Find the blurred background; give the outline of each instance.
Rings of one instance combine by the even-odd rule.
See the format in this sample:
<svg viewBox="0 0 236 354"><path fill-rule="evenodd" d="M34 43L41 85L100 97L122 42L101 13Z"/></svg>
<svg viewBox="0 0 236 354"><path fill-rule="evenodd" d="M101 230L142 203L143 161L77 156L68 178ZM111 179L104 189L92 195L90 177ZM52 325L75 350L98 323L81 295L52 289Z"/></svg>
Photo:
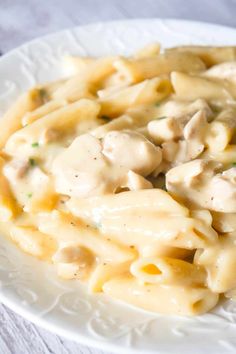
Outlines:
<svg viewBox="0 0 236 354"><path fill-rule="evenodd" d="M122 0L37 0L0 0L0 51L3 53L29 40L47 33L74 26L100 21L105 21L122 19L143 18L157 17L162 18L178 18L209 22L221 24L236 27L236 0Z"/></svg>

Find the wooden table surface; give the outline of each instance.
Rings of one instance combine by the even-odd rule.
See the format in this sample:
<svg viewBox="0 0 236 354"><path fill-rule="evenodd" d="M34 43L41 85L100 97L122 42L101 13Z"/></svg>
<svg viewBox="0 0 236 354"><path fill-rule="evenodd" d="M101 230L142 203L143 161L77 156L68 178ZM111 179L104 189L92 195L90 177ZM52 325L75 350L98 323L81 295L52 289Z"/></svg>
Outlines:
<svg viewBox="0 0 236 354"><path fill-rule="evenodd" d="M106 21L120 19L157 17L164 18L177 18L188 19L211 22L236 27L236 0L187 0L98 0L4 0L0 0L0 53L3 54L29 40L42 35L69 27L100 21ZM100 350L92 349L64 339L36 326L12 312L4 306L0 304L0 354L100 354L105 353Z"/></svg>

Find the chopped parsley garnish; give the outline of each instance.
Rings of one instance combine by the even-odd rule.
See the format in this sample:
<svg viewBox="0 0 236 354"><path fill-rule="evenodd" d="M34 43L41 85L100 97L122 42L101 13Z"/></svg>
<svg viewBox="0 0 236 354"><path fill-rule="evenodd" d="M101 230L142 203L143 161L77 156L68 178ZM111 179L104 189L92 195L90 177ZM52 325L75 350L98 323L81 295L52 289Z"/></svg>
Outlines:
<svg viewBox="0 0 236 354"><path fill-rule="evenodd" d="M159 107L161 103L161 102L158 102L154 104L156 105L154 106Z"/></svg>
<svg viewBox="0 0 236 354"><path fill-rule="evenodd" d="M166 119L168 117L164 116L162 116L155 119L159 120Z"/></svg>
<svg viewBox="0 0 236 354"><path fill-rule="evenodd" d="M35 142L30 145L34 148L39 147L39 143L37 142Z"/></svg>
<svg viewBox="0 0 236 354"><path fill-rule="evenodd" d="M32 158L30 158L29 161L30 166L32 166L32 167L36 165L36 163L34 159Z"/></svg>
<svg viewBox="0 0 236 354"><path fill-rule="evenodd" d="M234 167L236 167L236 162L233 162L232 165Z"/></svg>
<svg viewBox="0 0 236 354"><path fill-rule="evenodd" d="M32 193L28 193L27 196L29 198L31 198L33 194Z"/></svg>

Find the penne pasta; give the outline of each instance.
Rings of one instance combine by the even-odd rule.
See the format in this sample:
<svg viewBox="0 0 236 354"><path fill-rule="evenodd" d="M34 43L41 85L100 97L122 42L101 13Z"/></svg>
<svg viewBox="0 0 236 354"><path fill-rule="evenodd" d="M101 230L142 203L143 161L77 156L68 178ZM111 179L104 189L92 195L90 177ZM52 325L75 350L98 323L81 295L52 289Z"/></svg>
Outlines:
<svg viewBox="0 0 236 354"><path fill-rule="evenodd" d="M169 284L176 285L193 286L199 285L204 286L206 278L206 273L204 268L200 266L192 264L182 260L166 257L154 257L152 258L141 258L132 263L130 267L130 271L133 276L139 280L144 283L157 284Z"/></svg>
<svg viewBox="0 0 236 354"><path fill-rule="evenodd" d="M32 227L20 226L14 226L10 228L10 235L12 240L25 252L33 256L37 257L41 259L50 259L52 255L55 251L57 246L55 241L49 236L42 233L36 229Z"/></svg>
<svg viewBox="0 0 236 354"><path fill-rule="evenodd" d="M38 107L42 104L42 94L41 96L42 91L36 88L31 90L19 97L12 107L7 111L0 121L0 129L1 133L0 138L0 148L4 148L3 147L10 136L16 131L22 127L22 119L25 114L32 111Z"/></svg>
<svg viewBox="0 0 236 354"><path fill-rule="evenodd" d="M64 68L69 77L35 87L21 96L0 121L0 229L23 251L37 258L49 261L55 268L58 276L66 280L76 280L86 283L89 294L103 293L121 301L152 312L188 316L201 314L213 309L223 295L235 297L236 281L235 273L236 267L236 89L236 47L211 47L191 46L162 49L154 42L127 58L117 55L98 58L69 56L64 59Z"/></svg>
<svg viewBox="0 0 236 354"><path fill-rule="evenodd" d="M217 82L207 78L198 77L179 72L172 72L171 77L171 82L174 88L177 98L182 99L195 100L200 97L200 98L208 100L212 102L218 102L219 105L223 102L229 101L235 99L230 91L230 87L228 87L222 83ZM194 86L194 90L192 89Z"/></svg>
<svg viewBox="0 0 236 354"><path fill-rule="evenodd" d="M157 76L165 74L169 74L173 71L178 71L191 73L200 72L204 70L205 66L203 62L198 57L191 53L176 53L169 52L161 54L154 57L143 58L137 59L119 59L114 62L114 67L120 72L122 76L126 77L128 82L135 83L147 79L151 79Z"/></svg>
<svg viewBox="0 0 236 354"><path fill-rule="evenodd" d="M150 80L146 80L141 83L124 88L119 90L107 97L101 98L99 101L101 105L101 115L106 115L111 117L115 117L122 114L129 108L133 106L141 104L154 103L162 100L170 94L172 90L171 85L168 79L154 78Z"/></svg>
<svg viewBox="0 0 236 354"><path fill-rule="evenodd" d="M107 215L114 215L127 212L131 210L151 212L167 213L170 211L175 215L188 216L188 210L173 199L165 192L156 188L155 190L144 190L132 192L124 192L119 194L85 199L80 199L72 198L66 203L69 209L76 217L88 217L101 218Z"/></svg>
<svg viewBox="0 0 236 354"><path fill-rule="evenodd" d="M198 56L204 61L207 66L208 67L224 62L226 62L236 60L236 47L232 46L215 47L207 46L179 46L181 47L171 48L167 49L168 52L183 52L192 53Z"/></svg>
<svg viewBox="0 0 236 354"><path fill-rule="evenodd" d="M103 287L103 291L114 298L149 311L167 314L183 315L185 316L201 314L210 310L215 306L218 300L218 294L212 292L208 289L203 287L185 287L170 285L163 285L151 284L141 285L136 279L129 277L122 276L113 279L105 283Z"/></svg>
<svg viewBox="0 0 236 354"><path fill-rule="evenodd" d="M109 237L99 237L99 232L94 228L88 225L75 220L74 218L60 212L55 211L50 214L42 216L42 218L39 218L38 225L40 231L46 234L51 236L60 244L66 245L64 244L72 245L76 246L76 245L85 247L90 250L93 254L97 254L103 260L109 262L120 262L129 260L133 258L136 253L132 250L118 244L109 241Z"/></svg>
<svg viewBox="0 0 236 354"><path fill-rule="evenodd" d="M5 149L6 152L11 155L18 149L27 150L32 151L32 144L36 143L40 146L45 144L45 131L55 132L55 136L65 133L65 129L69 130L82 120L92 118L96 118L99 112L100 108L99 104L93 101L85 99L84 99L62 108L50 113L42 118L23 128L14 133L7 142Z"/></svg>
<svg viewBox="0 0 236 354"><path fill-rule="evenodd" d="M66 105L68 103L65 101L57 100L53 100L46 103L38 108L37 108L31 112L28 112L23 116L22 121L22 125L24 126L28 126L26 125L30 124L46 115L55 111Z"/></svg>

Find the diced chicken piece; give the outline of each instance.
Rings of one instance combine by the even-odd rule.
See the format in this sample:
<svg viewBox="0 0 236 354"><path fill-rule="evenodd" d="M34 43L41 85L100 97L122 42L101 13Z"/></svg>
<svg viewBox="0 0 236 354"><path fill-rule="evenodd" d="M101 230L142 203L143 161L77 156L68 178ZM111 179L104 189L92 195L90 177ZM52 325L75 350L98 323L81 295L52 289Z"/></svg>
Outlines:
<svg viewBox="0 0 236 354"><path fill-rule="evenodd" d="M194 140L199 142L209 149L215 151L220 151L224 150L229 143L232 138L234 129L232 123L225 120L220 121L213 121L210 123L207 122L206 116L204 111L198 111L189 121L185 126L183 132L184 138L187 140Z"/></svg>
<svg viewBox="0 0 236 354"><path fill-rule="evenodd" d="M147 128L148 128L148 132L153 140L156 144L160 144L166 141L173 140L180 138L182 134L182 130L178 120L172 117L163 117L163 119L159 119L149 122Z"/></svg>
<svg viewBox="0 0 236 354"><path fill-rule="evenodd" d="M205 112L203 110L199 110L201 111L196 112L193 116L187 123L184 128L183 133L185 139L187 140L191 139L196 140L202 143L204 140L205 132L207 124L208 124L207 121Z"/></svg>
<svg viewBox="0 0 236 354"><path fill-rule="evenodd" d="M159 111L155 113L157 114L158 112L158 116L167 116L167 117L171 116L177 119L178 119L179 123L183 126L190 120L195 113L201 110L205 113L206 117L207 118L211 116L212 116L212 111L206 100L202 99L198 99L189 104L189 102L182 100L171 100L164 103L159 107L157 107Z"/></svg>
<svg viewBox="0 0 236 354"><path fill-rule="evenodd" d="M80 136L54 160L52 171L55 178L56 192L70 196L85 197L110 193L114 193L119 187L127 187L127 177L129 181L129 175L127 175L130 170L134 173L140 175L138 184L147 186L146 181L141 179L151 173L161 162L162 156L161 149L157 147L140 134L130 131L112 131L105 135L104 139L98 139L93 136L86 134ZM133 188L135 184L137 185L137 177L135 183L133 174Z"/></svg>
<svg viewBox="0 0 236 354"><path fill-rule="evenodd" d="M103 146L103 154L114 164L118 166L119 165L135 172L143 176L149 175L160 163L162 159L161 149L153 144L142 135L136 132L126 130L128 131L114 131L110 132L104 137Z"/></svg>
<svg viewBox="0 0 236 354"><path fill-rule="evenodd" d="M186 202L189 207L193 208L195 207L207 209L220 212L231 213L236 212L236 167L218 174L215 173L221 166L217 162L202 160L196 160L191 162L174 168L169 171L166 176L166 182L168 191L185 202Z"/></svg>
<svg viewBox="0 0 236 354"><path fill-rule="evenodd" d="M163 151L162 149L163 155L163 160L166 161L170 162L174 165L176 165L184 163L192 160L196 158L202 153L204 149L204 145L196 141L191 141L181 140L177 142L171 141L167 142L162 145Z"/></svg>
<svg viewBox="0 0 236 354"><path fill-rule="evenodd" d="M53 258L52 258L55 263L71 263L78 262L80 267L85 267L91 264L94 260L93 256L89 250L83 247L79 246L71 245L73 246L67 246L60 249L54 254Z"/></svg>
<svg viewBox="0 0 236 354"><path fill-rule="evenodd" d="M55 177L55 186L57 192L65 195L82 197L107 193L110 193L114 191L117 185L116 179L120 178L120 174L116 176L112 174L111 164L109 162L102 153L102 142L89 134L85 134L76 138L71 145L55 158L52 167L52 171Z"/></svg>

